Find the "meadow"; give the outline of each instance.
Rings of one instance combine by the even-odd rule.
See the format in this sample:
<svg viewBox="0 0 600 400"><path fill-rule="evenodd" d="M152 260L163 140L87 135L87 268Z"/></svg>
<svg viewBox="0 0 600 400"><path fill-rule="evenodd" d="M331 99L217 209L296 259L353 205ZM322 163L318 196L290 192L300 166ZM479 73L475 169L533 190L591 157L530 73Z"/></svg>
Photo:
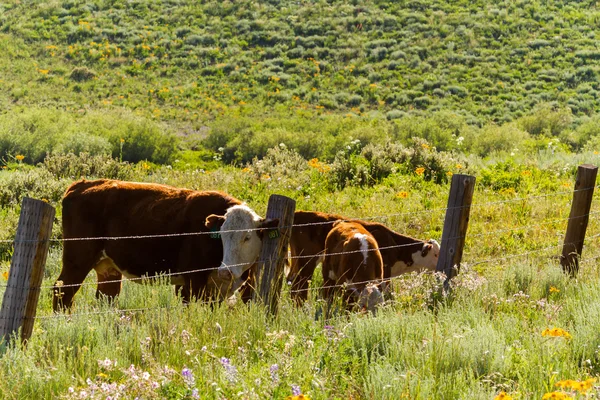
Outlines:
<svg viewBox="0 0 600 400"><path fill-rule="evenodd" d="M578 164L600 162L597 27L600 14L595 2L449 2L422 0L392 2L290 1L230 1L10 1L0 4L0 292L8 272L22 197L48 200L58 210L34 330L27 347L3 345L0 359L1 399L45 398L300 399L300 394L312 399L489 399L596 398L600 393L600 291L598 199L593 201L580 274L568 279L558 266ZM298 209L323 211L383 222L397 231L419 238L440 240L451 175L460 172L477 177L463 263L449 295L442 295L437 277L420 273L395 279L392 298L375 316L352 312L326 321L318 317L320 272L315 274L307 304L297 309L284 286L279 314L271 319L259 304L183 304L168 284L142 285L124 281L122 293L113 305L95 298L95 277L90 275L76 297L72 314L52 314L50 287L61 269L61 196L74 179L99 177L162 183L199 190L220 189L244 201L264 216L269 195L275 192L296 199Z"/></svg>

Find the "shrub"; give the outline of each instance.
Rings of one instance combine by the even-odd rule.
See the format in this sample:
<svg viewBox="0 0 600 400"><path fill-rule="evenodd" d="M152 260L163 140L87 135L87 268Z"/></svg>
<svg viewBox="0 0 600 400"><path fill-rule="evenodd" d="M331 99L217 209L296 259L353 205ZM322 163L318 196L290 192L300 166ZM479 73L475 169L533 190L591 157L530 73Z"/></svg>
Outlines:
<svg viewBox="0 0 600 400"><path fill-rule="evenodd" d="M132 178L134 171L132 166L127 163L120 162L107 155L91 155L85 152L77 155L73 154L58 154L48 155L39 166L46 170L56 178L60 179L64 178L75 179L96 177L97 178L103 178L127 180Z"/></svg>
<svg viewBox="0 0 600 400"><path fill-rule="evenodd" d="M479 130L472 129L465 132L465 145L470 151L482 156L486 156L494 152L510 151L516 148L525 140L529 138L529 134L521 129L515 124L506 124L502 125L488 124L483 129Z"/></svg>
<svg viewBox="0 0 600 400"><path fill-rule="evenodd" d="M449 112L438 112L429 117L411 116L395 120L393 133L395 138L406 144L410 143L411 138L416 137L425 139L439 150L447 151L458 148L457 138L464 135L461 134L466 128L466 123L463 117Z"/></svg>
<svg viewBox="0 0 600 400"><path fill-rule="evenodd" d="M97 74L92 70L91 70L86 67L77 67L72 70L72 71L69 76L70 79L77 82L82 82L90 80L96 78Z"/></svg>
<svg viewBox="0 0 600 400"><path fill-rule="evenodd" d="M556 110L547 105L540 108L531 115L520 118L517 123L520 128L532 135L539 135L544 134L553 136L557 136L564 130L570 126L572 122L572 114L570 108L564 108Z"/></svg>
<svg viewBox="0 0 600 400"><path fill-rule="evenodd" d="M170 162L177 152L178 139L169 132L165 132L159 124L151 120L128 113L114 115L112 119L106 119L101 113L92 113L81 121L81 125L92 134L103 137L111 144L112 156L117 159L134 163L145 160L160 164L165 164Z"/></svg>

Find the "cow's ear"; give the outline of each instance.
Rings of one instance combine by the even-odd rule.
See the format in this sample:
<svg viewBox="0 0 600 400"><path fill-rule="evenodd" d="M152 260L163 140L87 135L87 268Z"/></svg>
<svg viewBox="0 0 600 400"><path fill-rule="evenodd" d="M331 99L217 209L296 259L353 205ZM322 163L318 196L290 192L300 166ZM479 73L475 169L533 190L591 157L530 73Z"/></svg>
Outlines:
<svg viewBox="0 0 600 400"><path fill-rule="evenodd" d="M279 219L277 218L273 218L275 219L264 219L259 223L258 228L259 228L257 232L258 236L262 239L263 238L265 233L269 231L275 231L278 227L279 223Z"/></svg>
<svg viewBox="0 0 600 400"><path fill-rule="evenodd" d="M426 257L430 250L431 251L433 247L434 246L430 243L426 243L423 245L422 252L422 257Z"/></svg>
<svg viewBox="0 0 600 400"><path fill-rule="evenodd" d="M341 223L345 221L344 220L338 219L337 221L336 219L332 226L332 228L335 227Z"/></svg>
<svg viewBox="0 0 600 400"><path fill-rule="evenodd" d="M210 231L216 231L220 230L220 229L223 224L225 220L225 218L226 217L213 214L211 214L206 218L205 225Z"/></svg>

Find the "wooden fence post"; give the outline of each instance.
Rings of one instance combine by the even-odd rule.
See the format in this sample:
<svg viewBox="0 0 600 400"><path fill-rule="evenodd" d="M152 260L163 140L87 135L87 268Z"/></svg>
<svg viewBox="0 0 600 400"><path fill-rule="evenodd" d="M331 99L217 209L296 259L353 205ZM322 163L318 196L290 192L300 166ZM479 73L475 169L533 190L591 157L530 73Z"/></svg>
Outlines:
<svg viewBox="0 0 600 400"><path fill-rule="evenodd" d="M440 246L441 248L436 271L445 273L446 277L445 286L446 290L450 280L458 271L462 257L468 224L471 204L476 180L474 176L459 174L452 175L450 190Z"/></svg>
<svg viewBox="0 0 600 400"><path fill-rule="evenodd" d="M585 164L578 167L571 209L561 257L561 264L564 272L572 276L576 275L579 269L579 260L581 256L584 241L587 228L598 168L593 165Z"/></svg>
<svg viewBox="0 0 600 400"><path fill-rule="evenodd" d="M31 337L49 245L49 239L51 234L55 211L53 207L42 201L29 198L23 198L18 226L15 237L14 250L10 268L9 277L0 312L0 336L4 341L8 341L13 333L21 329L21 339L24 343Z"/></svg>
<svg viewBox="0 0 600 400"><path fill-rule="evenodd" d="M255 293L255 299L259 299L265 304L272 315L276 314L283 278L284 267L288 254L288 246L291 234L296 202L294 200L284 196L278 195L271 195L268 204L266 219L270 219L279 218L279 227L276 231L266 232L264 237L260 256L257 265L255 282L259 285Z"/></svg>

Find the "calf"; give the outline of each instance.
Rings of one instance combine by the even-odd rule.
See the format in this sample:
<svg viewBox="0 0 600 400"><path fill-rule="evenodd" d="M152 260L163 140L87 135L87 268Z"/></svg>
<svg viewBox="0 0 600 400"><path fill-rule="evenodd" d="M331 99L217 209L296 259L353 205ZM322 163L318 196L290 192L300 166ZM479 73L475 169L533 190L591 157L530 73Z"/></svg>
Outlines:
<svg viewBox="0 0 600 400"><path fill-rule="evenodd" d="M319 261L322 257L325 246L325 240L335 221L346 219L340 215L309 211L296 211L290 241L291 262L287 280L292 282L291 295L298 304L302 304L307 298L309 282ZM356 220L352 220L364 226L376 240L380 250L384 265L384 279L415 271L425 270L434 271L436 267L440 249L439 244L434 240L424 241L399 234L379 223ZM303 258L294 258L299 256Z"/></svg>
<svg viewBox="0 0 600 400"><path fill-rule="evenodd" d="M383 279L383 261L375 239L361 224L354 222L341 222L335 222L326 239L324 258L322 266L323 282L323 295L330 305L335 294L341 290L340 286L345 285L347 293L345 299L349 306L354 302L370 311L374 311L377 304L383 302L383 296L376 284L380 283Z"/></svg>
<svg viewBox="0 0 600 400"><path fill-rule="evenodd" d="M62 219L64 244L62 270L54 287L53 306L54 311L71 307L74 295L92 268L96 271L98 280L96 296L105 295L111 298L120 293L122 276L136 278L172 272L171 281L181 287L184 300L210 292L211 296L222 297L233 290L231 283L216 274L223 256L221 242L212 238L207 234L195 234L209 231L205 226L206 217L214 213L221 213L242 202L224 193L213 191L198 191L176 188L164 185L102 179L93 181L82 180L74 183L67 189L62 201ZM143 236L139 238L112 240L108 237ZM199 269L205 270L192 273L186 272ZM163 237L144 237L158 235Z"/></svg>
<svg viewBox="0 0 600 400"><path fill-rule="evenodd" d="M205 226L211 230L220 230L220 234L223 247L223 259L218 271L221 277L233 276L234 279L239 279L256 261L260 253L264 231L276 228L279 223L279 219L266 220L258 215L246 205L242 205L235 205L228 209L224 215L211 215L206 218Z"/></svg>

